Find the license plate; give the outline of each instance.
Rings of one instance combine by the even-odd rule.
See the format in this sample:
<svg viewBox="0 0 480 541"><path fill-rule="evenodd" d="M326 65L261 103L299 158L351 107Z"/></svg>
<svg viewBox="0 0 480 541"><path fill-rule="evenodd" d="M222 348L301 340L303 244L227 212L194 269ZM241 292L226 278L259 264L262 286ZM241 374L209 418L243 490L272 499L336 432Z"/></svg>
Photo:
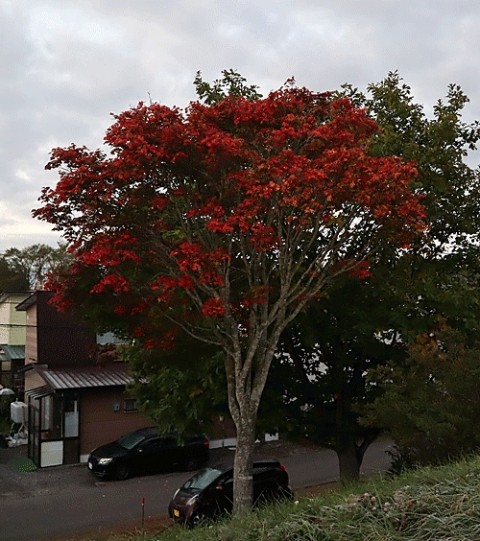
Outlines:
<svg viewBox="0 0 480 541"><path fill-rule="evenodd" d="M178 518L180 517L180 513L179 510L175 509L173 511L173 515Z"/></svg>
<svg viewBox="0 0 480 541"><path fill-rule="evenodd" d="M91 463L88 463L88 467L91 471L93 467Z"/></svg>

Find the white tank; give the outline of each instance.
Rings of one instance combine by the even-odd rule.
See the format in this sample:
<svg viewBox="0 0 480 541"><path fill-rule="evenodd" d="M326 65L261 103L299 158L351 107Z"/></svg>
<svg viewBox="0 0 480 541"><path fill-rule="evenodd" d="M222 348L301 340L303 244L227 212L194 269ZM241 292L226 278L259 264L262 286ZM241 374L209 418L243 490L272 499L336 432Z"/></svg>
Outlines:
<svg viewBox="0 0 480 541"><path fill-rule="evenodd" d="M27 406L24 402L17 401L10 403L10 417L12 422L22 424L26 422L27 414Z"/></svg>

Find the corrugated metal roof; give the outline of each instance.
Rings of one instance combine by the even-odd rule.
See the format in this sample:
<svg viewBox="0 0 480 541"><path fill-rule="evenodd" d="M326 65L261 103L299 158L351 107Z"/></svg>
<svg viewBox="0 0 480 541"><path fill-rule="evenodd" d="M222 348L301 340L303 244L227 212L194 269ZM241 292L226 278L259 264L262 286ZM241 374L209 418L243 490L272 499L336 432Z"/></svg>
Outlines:
<svg viewBox="0 0 480 541"><path fill-rule="evenodd" d="M47 396L53 393L53 391L48 385L44 385L46 386L39 387L25 392L25 397L31 398L34 399L43 398L41 397Z"/></svg>
<svg viewBox="0 0 480 541"><path fill-rule="evenodd" d="M0 359L9 361L12 360L20 360L25 358L25 347L22 345L13 345L15 346L4 344L0 344Z"/></svg>
<svg viewBox="0 0 480 541"><path fill-rule="evenodd" d="M122 386L129 384L134 380L123 365L121 366L110 365L105 367L87 367L77 368L47 369L43 367L35 367L36 370L50 387L55 390L91 388Z"/></svg>

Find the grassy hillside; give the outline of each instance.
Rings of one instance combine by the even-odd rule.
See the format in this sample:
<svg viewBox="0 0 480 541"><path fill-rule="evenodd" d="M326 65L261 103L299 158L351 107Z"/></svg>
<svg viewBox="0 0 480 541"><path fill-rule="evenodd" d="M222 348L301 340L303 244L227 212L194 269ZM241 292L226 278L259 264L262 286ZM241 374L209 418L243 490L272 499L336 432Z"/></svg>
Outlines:
<svg viewBox="0 0 480 541"><path fill-rule="evenodd" d="M277 504L248 515L191 531L179 526L169 528L162 533L154 536L123 537L115 539L134 541L348 541L480 541L480 457L476 456L444 467L420 469L392 479L374 479L356 486L348 487L313 498L303 497L293 504Z"/></svg>

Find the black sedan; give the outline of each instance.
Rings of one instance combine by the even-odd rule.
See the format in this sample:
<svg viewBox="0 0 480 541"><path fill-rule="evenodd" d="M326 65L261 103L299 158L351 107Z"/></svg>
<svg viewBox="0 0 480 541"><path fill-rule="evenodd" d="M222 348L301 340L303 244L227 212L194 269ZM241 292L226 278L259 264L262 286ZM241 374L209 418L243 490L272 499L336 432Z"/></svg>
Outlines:
<svg viewBox="0 0 480 541"><path fill-rule="evenodd" d="M124 480L132 475L155 473L180 469L189 471L197 469L208 461L209 453L209 441L204 435L181 438L175 433L161 434L155 427L147 427L121 437L117 440L97 448L88 457L88 469L99 478Z"/></svg>

